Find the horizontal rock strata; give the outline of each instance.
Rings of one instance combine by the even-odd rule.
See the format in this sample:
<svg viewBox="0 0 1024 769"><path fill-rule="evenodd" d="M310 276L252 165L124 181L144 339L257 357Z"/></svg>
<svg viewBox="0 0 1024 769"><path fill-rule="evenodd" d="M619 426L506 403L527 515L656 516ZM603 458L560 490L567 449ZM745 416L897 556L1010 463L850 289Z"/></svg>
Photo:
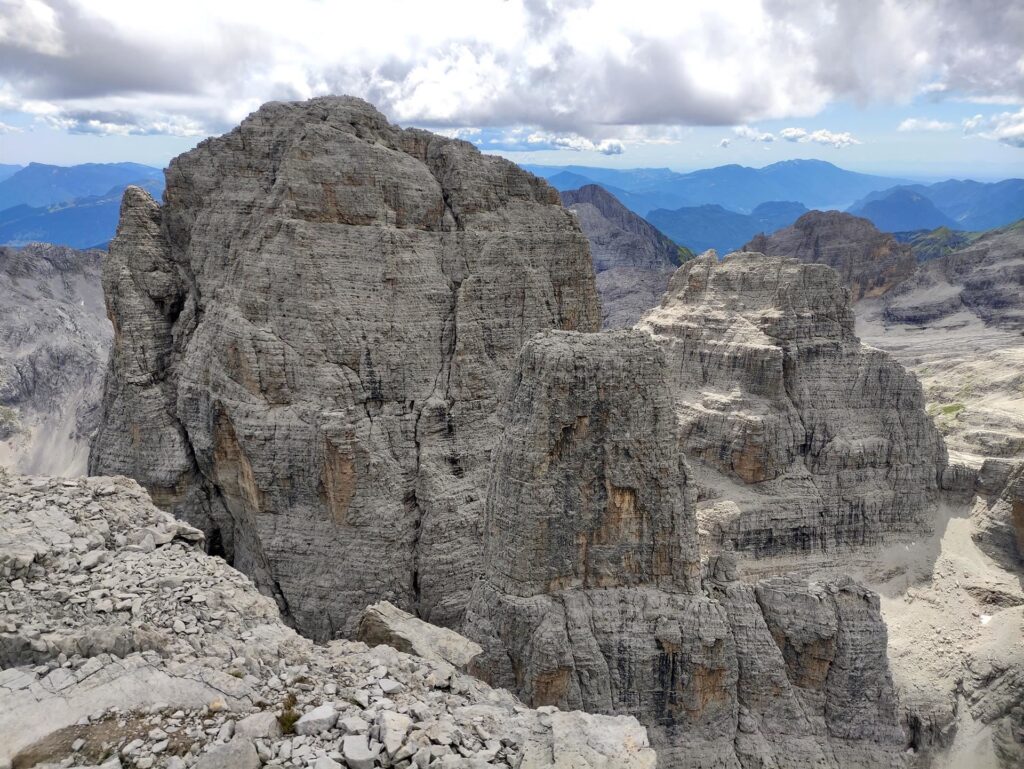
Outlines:
<svg viewBox="0 0 1024 769"><path fill-rule="evenodd" d="M78 475L86 469L89 441L98 426L104 371L113 332L105 314L100 277L102 251L83 251L37 242L20 249L0 247L0 383L0 465L20 472Z"/></svg>
<svg viewBox="0 0 1024 769"><path fill-rule="evenodd" d="M891 234L881 232L867 219L836 211L812 211L803 215L792 225L769 235L759 235L743 247L740 251L795 258L802 262L828 265L836 270L844 284L850 288L853 301L880 296L916 272L917 261L910 246L899 242Z"/></svg>
<svg viewBox="0 0 1024 769"><path fill-rule="evenodd" d="M499 391L524 340L543 328L597 330L599 311L587 241L550 186L503 159L481 155L472 145L416 130L400 130L360 99L330 97L299 103L266 105L227 135L207 141L171 162L163 207L136 188L125 193L119 232L104 270L104 285L116 336L104 401L104 421L91 455L90 472L133 476L151 492L157 504L207 531L212 545L275 597L295 626L319 640L353 632L362 608L383 598L438 624L456 625L480 565L480 522Z"/></svg>
<svg viewBox="0 0 1024 769"><path fill-rule="evenodd" d="M702 536L710 551L733 550L752 559L788 559L763 566L768 571L833 562L835 553L873 546L893 537L915 537L931 530L932 503L947 462L943 441L926 413L919 383L886 353L862 345L856 337L848 293L831 268L758 254L736 253L721 261L706 255L681 266L661 304L638 323L664 351L684 449L700 491L698 510Z"/></svg>
<svg viewBox="0 0 1024 769"><path fill-rule="evenodd" d="M886 635L875 595L849 582L819 584L784 578L752 586L736 581L736 565L723 556L708 565L703 583L698 574L697 521L662 351L647 335L635 331L587 335L551 332L536 336L522 351L502 417L505 428L494 450L486 520L486 571L470 602L464 631L485 648L470 668L495 685L516 690L528 703L635 715L648 729L662 767L901 767L904 741L885 655Z"/></svg>

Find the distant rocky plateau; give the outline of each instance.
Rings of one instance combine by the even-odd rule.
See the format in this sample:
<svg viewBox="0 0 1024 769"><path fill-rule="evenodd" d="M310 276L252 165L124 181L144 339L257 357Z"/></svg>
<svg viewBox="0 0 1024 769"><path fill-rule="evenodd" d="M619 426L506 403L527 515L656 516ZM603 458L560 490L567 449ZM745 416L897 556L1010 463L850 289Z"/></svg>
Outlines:
<svg viewBox="0 0 1024 769"><path fill-rule="evenodd" d="M100 281L100 255L35 247L0 254L16 305L2 318L0 372L18 371L16 396L0 497L0 768L209 769L277 767L324 769L1014 769L1024 762L1024 462L1013 441L1013 376L1020 376L1019 230L989 232L920 265L911 247L848 214L814 212L726 257L688 254L597 185L562 193L515 165L460 141L396 126L359 98L266 104L231 131L171 161L162 203L137 186L127 188ZM989 434L947 426L982 400L1009 417ZM936 400L952 383L943 361L978 372L955 413ZM82 442L91 438L87 478L80 475Z"/></svg>

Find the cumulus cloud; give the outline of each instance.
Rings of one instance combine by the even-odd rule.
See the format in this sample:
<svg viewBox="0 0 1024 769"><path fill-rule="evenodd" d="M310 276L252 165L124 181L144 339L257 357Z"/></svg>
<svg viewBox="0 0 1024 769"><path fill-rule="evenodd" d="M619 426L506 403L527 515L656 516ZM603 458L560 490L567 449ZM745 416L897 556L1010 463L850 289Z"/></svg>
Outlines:
<svg viewBox="0 0 1024 769"><path fill-rule="evenodd" d="M734 134L739 138L746 139L753 142L768 143L774 142L775 138L773 134L769 132L762 132L755 128L745 125L733 127Z"/></svg>
<svg viewBox="0 0 1024 769"><path fill-rule="evenodd" d="M956 126L953 123L930 119L916 118L907 118L899 124L897 130L901 132L941 132L953 130Z"/></svg>
<svg viewBox="0 0 1024 769"><path fill-rule="evenodd" d="M0 120L0 134L22 133L22 129L19 127L11 125Z"/></svg>
<svg viewBox="0 0 1024 769"><path fill-rule="evenodd" d="M963 127L964 133L970 135L974 134L987 139L995 140L1013 147L1024 148L1024 108L1016 112L1004 112L990 116L976 115L963 121Z"/></svg>
<svg viewBox="0 0 1024 769"><path fill-rule="evenodd" d="M730 145L730 139L726 138L722 138L719 143L719 147L724 148L728 148Z"/></svg>
<svg viewBox="0 0 1024 769"><path fill-rule="evenodd" d="M327 93L349 93L367 98L398 122L436 128L528 126L544 143L610 153L631 142L665 140L665 126L743 126L769 119L808 118L838 98L860 103L908 99L925 90L935 98L1024 98L1020 43L1024 36L1024 4L1010 0L988 0L984 14L960 0L902 3L889 0L740 0L736 3L703 0L667 5L661 0L567 0L455 0L440 14L434 4L384 0L369 4L324 3L319 0L293 0L286 6L230 0L179 0L172 4L127 3L120 0L0 0L0 92L7 95L8 107L78 131L185 134L224 131L266 100L306 98ZM856 140L814 134L803 140L843 146Z"/></svg>
<svg viewBox="0 0 1024 769"><path fill-rule="evenodd" d="M807 143L811 142L841 148L848 146L861 144L862 142L853 137L849 132L834 132L824 129L809 131L802 128L791 127L780 130L780 137L789 142Z"/></svg>

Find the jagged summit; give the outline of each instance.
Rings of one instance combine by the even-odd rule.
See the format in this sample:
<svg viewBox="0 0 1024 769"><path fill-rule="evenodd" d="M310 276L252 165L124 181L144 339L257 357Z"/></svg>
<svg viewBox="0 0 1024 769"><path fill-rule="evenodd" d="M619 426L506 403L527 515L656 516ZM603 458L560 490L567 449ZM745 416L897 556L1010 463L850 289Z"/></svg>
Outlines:
<svg viewBox="0 0 1024 769"><path fill-rule="evenodd" d="M383 597L445 625L456 622L480 564L480 520L499 390L522 344L537 331L551 328L597 330L599 311L587 241L550 186L504 159L482 155L468 143L393 126L367 102L349 97L325 97L303 102L266 104L226 135L208 140L170 163L163 207L134 189L124 199L120 226L104 268L104 289L117 333L106 388L103 426L92 448L91 472L128 474L142 482L159 504L201 527L232 561L270 593L302 631L321 639L352 630L357 611Z"/></svg>

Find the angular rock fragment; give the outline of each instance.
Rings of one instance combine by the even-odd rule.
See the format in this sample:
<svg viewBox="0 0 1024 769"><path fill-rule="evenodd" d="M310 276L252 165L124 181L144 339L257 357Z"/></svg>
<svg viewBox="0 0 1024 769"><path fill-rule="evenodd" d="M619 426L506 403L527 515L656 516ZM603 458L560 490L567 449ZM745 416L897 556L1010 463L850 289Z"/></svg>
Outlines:
<svg viewBox="0 0 1024 769"><path fill-rule="evenodd" d="M90 478L73 481L2 476L0 484L0 692L0 766L57 766L98 764L112 754L104 769L123 764L141 769L240 768L267 765L339 766L343 755L359 766L400 765L417 755L430 761L457 760L456 766L517 766L528 749L540 756L564 753L575 757L574 769L607 769L609 759L625 769L648 767L655 761L644 730L632 717L583 717L594 729L563 734L550 713L530 710L512 696L454 670L439 689L433 681L438 663L381 646L341 640L318 646L284 625L272 600L260 594L250 580L221 560L203 553L193 529L154 507L139 485L127 479ZM129 545L139 531L156 532L153 551L143 553ZM79 569L81 555L98 550L106 555L93 570ZM87 596L108 595L111 612L95 612ZM600 749L588 753L584 742L602 734ZM386 696L379 683L394 683Z"/></svg>

